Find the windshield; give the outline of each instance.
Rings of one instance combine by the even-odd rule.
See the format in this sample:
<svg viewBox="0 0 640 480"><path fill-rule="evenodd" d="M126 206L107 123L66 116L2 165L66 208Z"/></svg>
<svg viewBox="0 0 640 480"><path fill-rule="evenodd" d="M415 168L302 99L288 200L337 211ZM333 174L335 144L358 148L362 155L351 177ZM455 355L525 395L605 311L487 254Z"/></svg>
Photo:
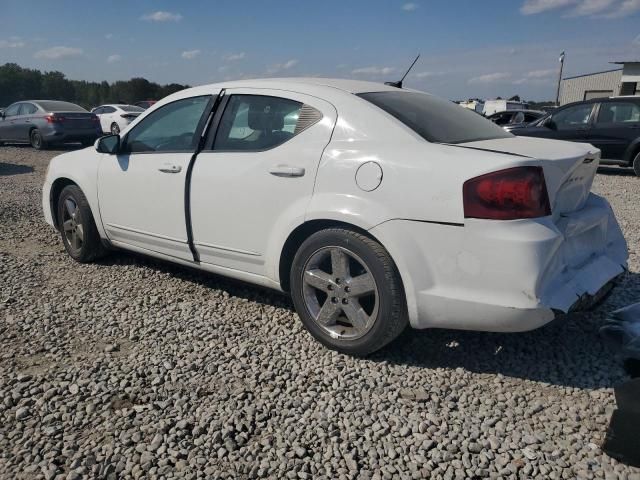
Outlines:
<svg viewBox="0 0 640 480"><path fill-rule="evenodd" d="M120 105L119 108L126 112L142 112L145 110L144 109L137 106L131 105Z"/></svg>
<svg viewBox="0 0 640 480"><path fill-rule="evenodd" d="M60 101L38 101L37 103L47 112L88 112L84 108L72 103Z"/></svg>
<svg viewBox="0 0 640 480"><path fill-rule="evenodd" d="M476 141L512 137L512 135L490 121L471 110L448 101L427 94L403 91L387 91L357 94L358 96L372 103L390 114L430 142L455 144Z"/></svg>

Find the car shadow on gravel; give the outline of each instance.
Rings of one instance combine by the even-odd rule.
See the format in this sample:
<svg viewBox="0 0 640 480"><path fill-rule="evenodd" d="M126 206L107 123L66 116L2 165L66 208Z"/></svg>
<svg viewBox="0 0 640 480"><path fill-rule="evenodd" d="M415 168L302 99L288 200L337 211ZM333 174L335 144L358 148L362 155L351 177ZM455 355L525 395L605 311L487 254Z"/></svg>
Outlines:
<svg viewBox="0 0 640 480"><path fill-rule="evenodd" d="M34 172L34 168L30 166L17 164L12 164L8 163L0 162L0 177L5 176L17 175L30 173Z"/></svg>
<svg viewBox="0 0 640 480"><path fill-rule="evenodd" d="M635 176L634 170L631 168L611 166L599 166L597 172L599 174L609 175L616 176L628 176L632 177Z"/></svg>
<svg viewBox="0 0 640 480"><path fill-rule="evenodd" d="M608 313L630 302L625 297L615 298L620 293L615 292L593 312L565 315L534 331L517 333L494 333L438 329L418 330L407 328L402 335L388 346L368 357L366 361L382 362L412 367L434 369L439 368L452 369L461 368L479 374L497 374L549 384L591 389L612 387L627 379L622 362L597 333ZM114 252L98 263L106 266L123 265L144 267L168 274L183 281L196 283L210 289L223 290L232 296L267 305L295 311L288 295L240 281L128 252ZM628 272L618 290L640 285L640 275Z"/></svg>

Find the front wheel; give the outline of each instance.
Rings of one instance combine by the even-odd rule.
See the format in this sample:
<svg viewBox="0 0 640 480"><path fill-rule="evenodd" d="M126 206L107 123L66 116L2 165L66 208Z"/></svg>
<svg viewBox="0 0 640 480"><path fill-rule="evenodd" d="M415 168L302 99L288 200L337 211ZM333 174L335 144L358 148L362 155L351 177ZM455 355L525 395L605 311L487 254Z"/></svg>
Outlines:
<svg viewBox="0 0 640 480"><path fill-rule="evenodd" d="M68 185L62 191L58 200L58 222L64 246L68 254L75 260L81 263L88 263L104 255L105 249L102 243L87 200L81 189L75 185Z"/></svg>
<svg viewBox="0 0 640 480"><path fill-rule="evenodd" d="M367 355L381 348L396 338L406 327L408 320L405 296L400 276L394 263L387 251L376 241L358 232L341 228L321 230L312 235L301 245L294 259L290 281L294 305L305 327L316 339L329 348L348 354L362 356Z"/></svg>
<svg viewBox="0 0 640 480"><path fill-rule="evenodd" d="M638 152L635 157L632 164L633 169L636 176L640 176L640 152Z"/></svg>
<svg viewBox="0 0 640 480"><path fill-rule="evenodd" d="M37 129L35 129L31 131L30 136L30 142L32 147L37 150L41 150L45 148L46 148L46 144L43 138L41 132Z"/></svg>

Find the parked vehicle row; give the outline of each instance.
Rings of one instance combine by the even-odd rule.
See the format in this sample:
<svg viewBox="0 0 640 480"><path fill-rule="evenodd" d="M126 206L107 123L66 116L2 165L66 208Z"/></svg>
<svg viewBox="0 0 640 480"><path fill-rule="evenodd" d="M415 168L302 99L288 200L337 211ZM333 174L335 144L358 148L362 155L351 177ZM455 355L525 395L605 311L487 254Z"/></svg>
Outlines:
<svg viewBox="0 0 640 480"><path fill-rule="evenodd" d="M600 98L565 105L531 124L514 127L511 132L519 136L540 137L550 139L566 140L591 144L601 150L602 164L611 164L634 168L635 173L640 176L640 97L622 97Z"/></svg>
<svg viewBox="0 0 640 480"><path fill-rule="evenodd" d="M56 157L50 162L41 199L46 221L59 230L66 252L78 262L90 262L104 254L107 247L119 247L290 293L301 321L313 336L328 347L350 354L366 355L395 339L406 326L514 332L534 329L552 320L558 314L590 307L608 293L627 265L626 243L608 201L589 192L599 163L599 151L590 145L515 136L473 112L427 94L369 82L312 78L251 80L215 84L184 90L165 98L116 135L103 136L93 149L76 150Z"/></svg>
<svg viewBox="0 0 640 480"><path fill-rule="evenodd" d="M514 128L528 124L546 115L545 112L534 110L526 110L506 110L489 115L487 118L508 131Z"/></svg>
<svg viewBox="0 0 640 480"><path fill-rule="evenodd" d="M79 142L86 146L91 145L102 133L98 117L79 106L68 102L46 100L18 101L0 112L0 144L8 142L17 143L29 143L33 148L42 149L50 145L72 142Z"/></svg>
<svg viewBox="0 0 640 480"><path fill-rule="evenodd" d="M156 101L137 102L145 107L123 104L111 104L98 106L90 112L78 105L68 102L49 100L29 100L14 103L7 107L0 109L0 143L28 143L37 149L42 149L52 145L76 142L88 146L105 133L116 134L131 123L138 115Z"/></svg>

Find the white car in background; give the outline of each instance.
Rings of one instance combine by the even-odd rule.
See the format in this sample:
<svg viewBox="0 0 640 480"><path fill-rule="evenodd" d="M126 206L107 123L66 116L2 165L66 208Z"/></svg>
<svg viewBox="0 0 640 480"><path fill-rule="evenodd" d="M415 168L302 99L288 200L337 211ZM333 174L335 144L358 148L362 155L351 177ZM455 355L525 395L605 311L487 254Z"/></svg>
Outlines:
<svg viewBox="0 0 640 480"><path fill-rule="evenodd" d="M103 132L117 135L142 113L146 110L142 108L134 105L120 104L107 104L94 108L91 112L98 116Z"/></svg>
<svg viewBox="0 0 640 480"><path fill-rule="evenodd" d="M606 294L627 265L627 246L608 201L590 192L599 162L599 151L590 145L514 136L473 112L428 94L367 82L315 78L247 80L197 87L175 93L154 105L119 135L102 137L95 147L63 154L51 160L43 190L45 220L59 230L68 255L80 262L93 261L113 246L291 293L300 320L314 337L328 347L350 354L364 355L379 349L399 335L408 323L415 328L449 328L507 332L525 331L542 326L559 314L591 306Z"/></svg>

